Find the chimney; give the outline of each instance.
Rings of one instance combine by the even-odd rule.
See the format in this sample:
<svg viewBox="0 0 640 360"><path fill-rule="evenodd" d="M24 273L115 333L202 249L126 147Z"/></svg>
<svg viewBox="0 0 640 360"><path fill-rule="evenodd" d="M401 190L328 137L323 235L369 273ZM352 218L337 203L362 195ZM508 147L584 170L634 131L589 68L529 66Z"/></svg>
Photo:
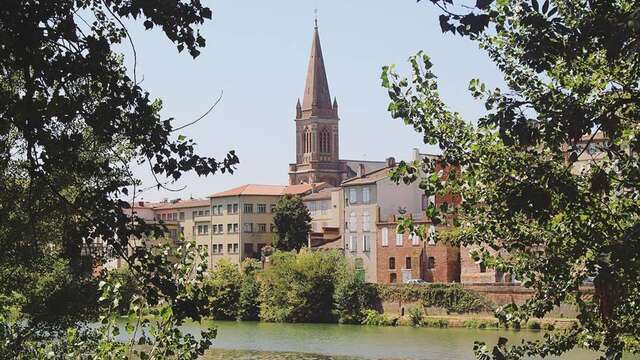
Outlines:
<svg viewBox="0 0 640 360"><path fill-rule="evenodd" d="M421 160L421 158L420 153L418 148L413 148L412 151L412 161Z"/></svg>
<svg viewBox="0 0 640 360"><path fill-rule="evenodd" d="M358 164L357 172L357 176L360 177L364 177L365 175L365 168L364 164L360 163L361 164Z"/></svg>
<svg viewBox="0 0 640 360"><path fill-rule="evenodd" d="M386 166L390 168L395 167L396 163L396 162L394 157L390 157L386 159Z"/></svg>

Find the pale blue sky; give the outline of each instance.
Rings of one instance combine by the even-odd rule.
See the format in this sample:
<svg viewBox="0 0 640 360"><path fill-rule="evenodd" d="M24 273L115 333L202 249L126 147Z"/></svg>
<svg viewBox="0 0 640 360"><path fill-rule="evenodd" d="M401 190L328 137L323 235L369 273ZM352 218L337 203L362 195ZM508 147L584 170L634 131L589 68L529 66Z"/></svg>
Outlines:
<svg viewBox="0 0 640 360"><path fill-rule="evenodd" d="M453 109L460 112L469 120L474 120L483 112L483 104L474 100L466 89L470 78L480 78L493 87L502 84L499 72L477 45L461 38L440 33L436 8L427 1L418 3L414 0L352 0L204 1L213 11L213 19L200 29L208 44L196 60L185 54L178 54L174 46L158 30L144 31L141 22L128 25L137 49L137 79L144 77L143 87L153 96L163 100L163 117L176 117L176 124L187 123L205 112L224 89L224 99L208 117L182 132L197 141L199 154L221 158L230 149L235 149L241 161L234 175L218 175L199 178L192 174L185 175L174 187L188 186L179 193L152 190L144 194L144 200L157 200L167 197L203 197L211 193L247 183L286 184L288 166L295 156L294 120L296 100L302 96L313 29L314 7L319 9L319 28L331 95L338 98L340 113L340 154L343 159L382 160L392 155L399 159L409 158L413 146L425 151L433 150L421 143L421 137L400 121L392 119L386 109L389 101L386 92L380 85L381 66L394 63L407 74L407 58L422 49L431 56L443 96ZM136 171L147 185L152 185L152 178L146 167ZM127 65L132 66L130 50L123 46Z"/></svg>

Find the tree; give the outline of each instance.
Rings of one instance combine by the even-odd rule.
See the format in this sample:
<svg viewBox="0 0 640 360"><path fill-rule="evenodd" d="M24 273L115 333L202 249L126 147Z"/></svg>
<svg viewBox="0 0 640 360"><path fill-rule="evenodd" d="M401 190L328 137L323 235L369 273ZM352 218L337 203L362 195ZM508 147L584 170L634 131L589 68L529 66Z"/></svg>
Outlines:
<svg viewBox="0 0 640 360"><path fill-rule="evenodd" d="M242 276L238 306L238 319L252 321L259 320L259 304L258 300L260 292L260 285L257 276L257 271L261 268L261 264L258 260L247 258L242 262Z"/></svg>
<svg viewBox="0 0 640 360"><path fill-rule="evenodd" d="M443 11L439 20L443 31L461 35L479 44L503 73L508 89L489 89L477 79L471 80L469 89L474 97L484 100L488 114L478 119L465 119L449 109L440 97L430 58L422 52L410 58L412 77L410 81L397 74L392 66L383 68L382 82L391 97L390 113L422 134L425 143L439 145L444 163L462 168L461 173L442 180L432 160L401 164L391 176L397 181L418 182L427 193L458 193L463 197L461 206L455 209L454 222L459 228L452 240L477 249L473 256L487 266L514 276L536 292L522 307L511 304L498 309L496 314L502 322L524 321L532 316L542 317L561 302L573 299L577 305L579 324L563 334L545 334L545 341L509 347L503 338L490 354L484 343L475 344L476 355L482 359L500 359L559 354L579 344L595 350L605 350L605 358L620 359L624 346L624 335L640 334L640 256L640 206L640 161L637 155L640 147L640 5L637 1L549 0L540 1L490 0L455 6L451 0L430 0ZM577 159L584 159L593 139L601 133L609 140L595 148L601 158L581 170L574 166ZM432 204L426 212L435 221L453 221ZM594 286L594 296L586 294L582 284L592 277Z"/></svg>
<svg viewBox="0 0 640 360"><path fill-rule="evenodd" d="M277 203L274 212L274 221L277 231L277 236L274 240L273 246L277 249L285 251L298 250L307 245L309 232L311 231L311 219L310 212L304 204L299 196L285 195Z"/></svg>
<svg viewBox="0 0 640 360"><path fill-rule="evenodd" d="M241 274L237 265L233 264L225 259L218 261L214 269L205 278L205 287L208 298L211 316L215 319L226 320L235 320L238 314L238 304L240 296L241 282Z"/></svg>
<svg viewBox="0 0 640 360"><path fill-rule="evenodd" d="M335 251L319 252L303 251L298 253L277 251L271 256L270 265L260 274L261 283L259 300L260 304L260 318L265 321L274 322L328 322L333 320L333 296L338 274L342 273L346 265L346 261L342 255Z"/></svg>
<svg viewBox="0 0 640 360"><path fill-rule="evenodd" d="M145 290L150 305L171 304L171 320L179 324L187 316L198 320L199 304L195 293L177 300L181 288L154 251L127 251L129 238L164 231L162 227L147 224L127 210L144 189L131 171L130 164L147 165L158 181L153 187L166 187L188 170L204 176L219 172L232 171L238 160L233 150L220 160L196 154L194 141L177 133L185 127L172 118L160 119L161 101L153 99L140 85L135 66L136 48L123 22L138 19L147 30L157 26L180 51L187 50L194 59L206 44L198 29L213 14L197 0L177 2L133 2L121 0L37 1L7 0L0 7L0 127L0 247L3 251L0 267L3 272L22 266L35 275L42 270L31 266L53 253L68 266L72 282L81 285L90 281L90 271L102 260L103 250L113 251L127 262ZM59 336L59 332L47 331L33 332L35 322L59 328L64 314L41 321L37 314L43 308L22 307L24 318L17 329L21 332L11 339L16 349L34 340L35 333L50 337ZM135 57L131 77L113 47L123 43L131 45ZM77 313L76 308L67 303L58 308ZM0 287L11 288L14 284L7 282ZM107 250L95 245L106 242ZM27 274L24 279L39 279Z"/></svg>

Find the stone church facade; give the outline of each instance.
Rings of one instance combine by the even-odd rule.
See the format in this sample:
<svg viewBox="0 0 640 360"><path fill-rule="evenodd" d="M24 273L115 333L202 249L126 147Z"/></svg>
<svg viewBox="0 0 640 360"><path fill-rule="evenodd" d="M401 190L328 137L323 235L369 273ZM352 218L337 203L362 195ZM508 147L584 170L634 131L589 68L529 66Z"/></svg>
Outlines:
<svg viewBox="0 0 640 360"><path fill-rule="evenodd" d="M331 100L317 24L314 30L303 99L302 104L299 99L296 106L296 150L295 163L289 165L289 185L308 183L326 183L337 187L345 180L354 176L360 171L371 171L385 166L385 161L374 161L340 160L339 155L339 123L338 104L336 99Z"/></svg>

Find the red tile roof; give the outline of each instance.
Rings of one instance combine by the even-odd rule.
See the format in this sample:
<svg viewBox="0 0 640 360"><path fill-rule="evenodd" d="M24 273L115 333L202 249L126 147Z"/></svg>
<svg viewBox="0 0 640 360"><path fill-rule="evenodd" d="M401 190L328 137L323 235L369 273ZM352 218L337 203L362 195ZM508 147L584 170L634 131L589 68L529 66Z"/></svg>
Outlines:
<svg viewBox="0 0 640 360"><path fill-rule="evenodd" d="M184 208L207 207L210 205L210 200L206 199L194 199L192 200L180 200L176 202L169 202L156 204L153 208L155 210L173 209Z"/></svg>
<svg viewBox="0 0 640 360"><path fill-rule="evenodd" d="M297 195L301 195L309 192L313 189L314 185L308 184L288 185L290 186L276 185L248 184L213 194L209 197L245 196L281 196L286 194ZM316 188L324 186L324 183L315 184Z"/></svg>

